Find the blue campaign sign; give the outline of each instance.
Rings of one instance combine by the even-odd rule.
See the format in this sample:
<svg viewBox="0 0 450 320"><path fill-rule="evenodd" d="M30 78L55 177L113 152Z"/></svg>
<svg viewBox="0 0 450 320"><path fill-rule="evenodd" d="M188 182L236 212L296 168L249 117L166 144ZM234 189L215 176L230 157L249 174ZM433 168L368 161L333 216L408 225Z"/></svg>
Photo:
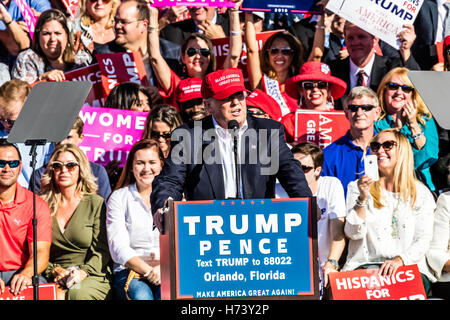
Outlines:
<svg viewBox="0 0 450 320"><path fill-rule="evenodd" d="M175 232L176 243L175 247L177 264L176 277L177 281L177 298L212 298L282 296L303 296L316 297L317 269L314 264L317 254L316 228L312 228L312 220L310 215L311 199L307 198L297 199L266 199L187 202L175 202L174 208Z"/></svg>
<svg viewBox="0 0 450 320"><path fill-rule="evenodd" d="M322 11L319 7L315 5L319 0L267 0L263 1L259 0L244 0L241 6L241 10L246 11L261 11L281 13L313 13L322 13Z"/></svg>

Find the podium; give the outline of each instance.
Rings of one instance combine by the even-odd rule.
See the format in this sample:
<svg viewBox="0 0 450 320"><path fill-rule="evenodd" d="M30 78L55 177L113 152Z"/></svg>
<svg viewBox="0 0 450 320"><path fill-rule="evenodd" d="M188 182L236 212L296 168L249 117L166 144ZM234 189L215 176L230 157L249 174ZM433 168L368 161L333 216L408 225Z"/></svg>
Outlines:
<svg viewBox="0 0 450 320"><path fill-rule="evenodd" d="M317 209L315 196L310 198L222 200L202 201L169 201L169 211L164 216L165 234L160 235L161 279L161 296L163 300L192 299L319 299L319 289L317 239Z"/></svg>

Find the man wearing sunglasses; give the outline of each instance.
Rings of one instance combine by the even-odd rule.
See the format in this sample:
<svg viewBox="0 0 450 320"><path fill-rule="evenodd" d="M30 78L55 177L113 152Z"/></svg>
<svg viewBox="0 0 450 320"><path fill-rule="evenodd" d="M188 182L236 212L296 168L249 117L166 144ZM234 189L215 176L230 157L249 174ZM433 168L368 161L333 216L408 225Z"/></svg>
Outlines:
<svg viewBox="0 0 450 320"><path fill-rule="evenodd" d="M247 91L244 85L244 78L240 69L230 68L209 73L202 82L202 95L205 100L206 108L210 114L200 122L186 124L174 130L172 137L183 136L178 141L173 138L171 152L165 162L162 172L154 179L151 204L157 227L161 227L161 210L166 200L170 197L177 201L184 197L188 200L217 200L237 197L247 199L274 198L276 177L291 197L301 197L312 196L299 162L294 159L285 141L283 127L279 122L269 119L264 119L247 116L246 98ZM239 147L238 154L240 161L240 190L237 190L234 151L234 138L227 126L234 119L238 124L234 130ZM267 162L263 164L261 155L250 158L250 153L258 153L266 152ZM241 136L253 132L257 141L249 142ZM190 155L185 161L179 158L180 152ZM266 130L267 136L259 135L262 130ZM265 145L267 151L261 151ZM272 149L272 144L279 147ZM269 156L267 150L272 153Z"/></svg>
<svg viewBox="0 0 450 320"><path fill-rule="evenodd" d="M8 142L4 139L0 139L0 255L0 295L6 291L5 286L9 286L11 291L15 295L19 294L28 286L32 285L32 278L34 274L33 261L33 230L32 226L33 212L33 194L17 182L22 166L20 153L16 146ZM47 203L36 195L37 241L37 273L42 273L48 265L50 248L52 237L52 227L50 211ZM45 280L41 275L38 282L45 284Z"/></svg>
<svg viewBox="0 0 450 320"><path fill-rule="evenodd" d="M368 87L359 86L352 89L345 100L344 109L345 114L350 123L350 129L346 134L324 149L324 160L322 176L334 176L341 180L346 195L348 183L358 179L364 175L364 155L369 152L368 145L374 134L374 124L380 115L381 111L376 93Z"/></svg>
<svg viewBox="0 0 450 320"><path fill-rule="evenodd" d="M30 87L28 83L18 79L13 79L3 84L0 88L0 138L7 138L22 109L24 102L30 91ZM23 157L22 168L18 182L24 187L28 188L32 172L32 168L30 164L31 160L31 156L29 155L31 148L23 143L17 143L16 145ZM36 168L38 168L48 161L54 148L53 143L48 143L43 146L37 146L36 150L37 154L36 161Z"/></svg>
<svg viewBox="0 0 450 320"><path fill-rule="evenodd" d="M402 43L399 52L394 52L398 57L387 55L381 56L375 53L375 48L378 42L378 38L346 20L344 29L345 41L349 56L343 60L337 59L329 63L331 69L332 75L339 77L347 83L347 89L343 98L339 99L336 105L337 109L343 109L343 101L351 89L361 85L369 87L376 92L379 84L386 73L395 67L404 66L411 70L421 70L411 53L411 47L415 38L414 27L408 24L399 34L399 39Z"/></svg>

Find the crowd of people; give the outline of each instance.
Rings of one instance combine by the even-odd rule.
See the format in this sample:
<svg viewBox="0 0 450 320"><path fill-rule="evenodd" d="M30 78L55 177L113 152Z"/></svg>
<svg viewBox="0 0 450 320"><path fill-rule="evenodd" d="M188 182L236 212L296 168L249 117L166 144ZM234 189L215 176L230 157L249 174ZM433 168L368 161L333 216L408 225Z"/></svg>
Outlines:
<svg viewBox="0 0 450 320"><path fill-rule="evenodd" d="M0 294L8 286L15 295L31 284L33 275L32 186L37 189L37 248L39 281L57 283L57 298L63 300L157 300L161 298L161 282L159 234L162 229L162 208L169 197L177 201L190 200L282 198L316 196L318 208L318 242L321 294L324 299L330 298L329 272L376 268L383 275L392 275L400 266L418 264L427 297L450 299L450 153L449 130L441 126L408 76L408 70L450 71L450 29L446 30L450 15L444 1L425 0L414 25L406 25L398 35L399 51L360 27L325 9L327 0L317 2L324 8L323 14L295 15L295 19L284 19L282 14L239 11L243 0L233 0L235 7L154 7L151 0L79 0L77 11L72 14L57 0L26 0L38 19L32 37L14 0L4 0L0 8L0 268ZM105 167L89 160L79 146L83 140L83 119L77 119L65 140L37 147L36 171L34 175L30 163L30 145L10 143L6 140L32 87L42 81L67 81L64 73L97 63L96 53L137 52L141 54L149 86L129 82L118 83L106 97L103 107L148 112L142 136L132 147L123 166L115 160ZM350 124L348 132L323 149L312 142L297 141L296 132L298 109L343 113ZM240 141L247 130L277 130L277 169L258 159L257 164L245 162L252 150L242 148L238 163L233 152L234 140ZM188 132L193 140L198 123L204 136L209 129L215 131L215 139L202 142L200 150L189 152L183 163L170 152L180 145L172 136ZM212 40L228 37L228 50L224 62L218 62ZM367 155L375 155L378 163L378 179L364 171ZM198 162L198 155L215 143L214 158ZM266 31L276 31L260 46L255 35ZM271 146L273 137L258 137L259 142ZM245 70L240 69L244 47L246 56ZM234 132L228 130L231 119L237 122Z"/></svg>

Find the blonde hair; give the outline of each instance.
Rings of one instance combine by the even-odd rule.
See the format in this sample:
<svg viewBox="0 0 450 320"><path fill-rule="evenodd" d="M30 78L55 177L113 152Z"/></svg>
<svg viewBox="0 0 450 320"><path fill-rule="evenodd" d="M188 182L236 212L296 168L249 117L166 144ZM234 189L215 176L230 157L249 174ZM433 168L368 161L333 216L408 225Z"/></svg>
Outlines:
<svg viewBox="0 0 450 320"><path fill-rule="evenodd" d="M406 137L396 128L389 128L378 133L371 141L376 141L379 136L384 133L390 133L394 134L397 145L397 162L394 168L393 176L394 176L393 192L399 193L399 199L405 203L409 202L409 204L412 208L416 200L417 195L416 190L416 184L417 180L415 175L414 166L414 157L411 145ZM370 193L373 199L374 206L379 209L384 207L381 189L380 180L373 183L370 189Z"/></svg>
<svg viewBox="0 0 450 320"><path fill-rule="evenodd" d="M86 2L90 0L81 0L79 3L80 8L81 20L82 24L86 26L90 26L94 21L89 15L86 8ZM112 6L111 11L109 15L109 21L108 19L107 29L112 28L114 25L114 19L116 11L121 2L120 0L111 0L112 2Z"/></svg>
<svg viewBox="0 0 450 320"><path fill-rule="evenodd" d="M396 67L388 72L383 78L380 83L378 88L377 93L382 111L379 119L385 118L387 114L384 98L387 84L391 81L394 75L398 76L403 80L405 84L409 86L414 87L407 75L409 69L402 67ZM416 118L419 123L425 126L426 122L424 119L429 120L431 117L431 113L420 96L416 89L412 93L412 99L415 103L417 107L417 111Z"/></svg>
<svg viewBox="0 0 450 320"><path fill-rule="evenodd" d="M98 191L98 186L96 182L96 178L92 173L89 161L84 153L80 148L73 144L63 144L56 147L51 157L44 173L41 179L41 186L39 194L48 204L52 215L54 215L58 209L58 206L62 200L61 191L55 182L53 172L51 165L58 157L61 153L66 152L72 153L79 165L79 175L75 192L81 195L88 194L94 194Z"/></svg>
<svg viewBox="0 0 450 320"><path fill-rule="evenodd" d="M8 102L11 101L25 100L28 96L31 89L30 85L26 82L22 80L18 79L13 79L3 83L0 87L0 98L1 98Z"/></svg>

